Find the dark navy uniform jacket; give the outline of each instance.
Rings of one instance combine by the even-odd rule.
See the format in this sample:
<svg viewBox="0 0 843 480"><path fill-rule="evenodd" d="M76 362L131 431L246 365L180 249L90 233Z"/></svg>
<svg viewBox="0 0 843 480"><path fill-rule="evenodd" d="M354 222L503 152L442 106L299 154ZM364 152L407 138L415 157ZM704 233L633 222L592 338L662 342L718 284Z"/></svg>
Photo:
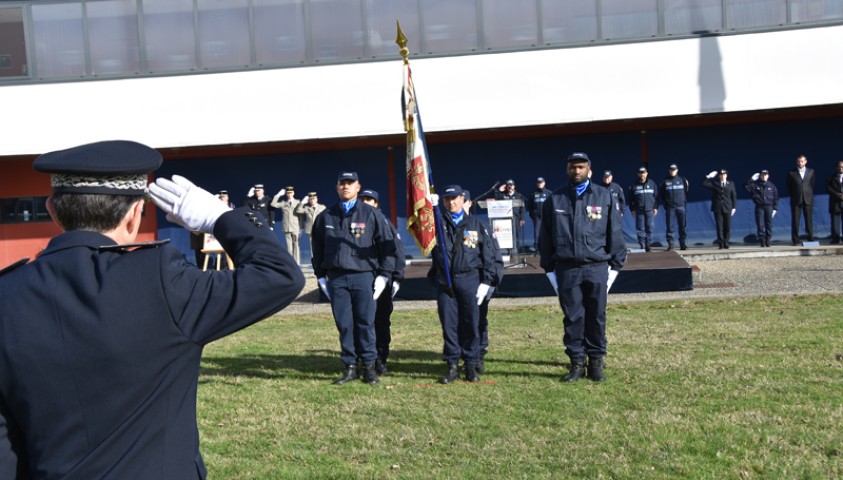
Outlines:
<svg viewBox="0 0 843 480"><path fill-rule="evenodd" d="M657 187L654 181L648 178L646 182L642 183L638 180L630 186L628 195L629 207L632 212L649 212L655 210L658 206L658 194Z"/></svg>
<svg viewBox="0 0 843 480"><path fill-rule="evenodd" d="M668 176L660 183L659 187L658 198L665 208L685 207L687 203L687 196L689 189L689 183L684 177L677 175L672 177Z"/></svg>
<svg viewBox="0 0 843 480"><path fill-rule="evenodd" d="M72 231L57 235L34 261L0 277L0 474L0 478L13 479L15 451L35 479L198 479L206 475L200 452L196 415L197 385L203 346L275 313L293 301L305 284L300 268L269 229L250 221L248 209L242 208L223 214L215 224L214 234L236 265L236 270L204 272L187 263L177 249L169 245L127 251L115 247L112 239L92 231Z"/></svg>
<svg viewBox="0 0 843 480"><path fill-rule="evenodd" d="M623 189L619 184L613 182L608 185L603 184L602 187L609 189L609 190L617 204L617 208L622 216L624 215L626 207L626 202L625 195Z"/></svg>
<svg viewBox="0 0 843 480"><path fill-rule="evenodd" d="M551 191L545 188L540 189L536 189L529 198L527 196L527 206L531 219L538 219L542 218L543 204L551 195Z"/></svg>
<svg viewBox="0 0 843 480"><path fill-rule="evenodd" d="M443 244L448 257L448 268L452 277L473 272L479 272L481 283L489 285L496 283L497 276L495 272L494 247L491 242L497 242L490 234L487 226L476 216L465 214L459 225L455 225L450 215L446 210L442 209L441 217L443 236L437 235L437 244L432 252L432 265L427 277L436 284L447 286L448 280L445 274L443 251Z"/></svg>
<svg viewBox="0 0 843 480"><path fill-rule="evenodd" d="M540 234L539 249L541 257L541 267L547 272L553 272L557 263L576 265L605 262L614 270L620 270L625 262L627 253L624 243L619 212L614 207L614 201L609 189L590 182L582 196L576 197L576 187L570 184L563 187L545 203Z"/></svg>
<svg viewBox="0 0 843 480"><path fill-rule="evenodd" d="M312 265L317 278L325 277L330 270L337 270L355 272L371 272L391 278L395 268L396 247L393 232L383 214L375 208L359 200L347 215L339 202L319 214L315 219L312 234Z"/></svg>
<svg viewBox="0 0 843 480"><path fill-rule="evenodd" d="M703 182L703 186L712 191L712 200L711 211L716 212L727 213L736 208L737 204L737 199L735 187L733 182L727 181L724 187L716 177L712 179L706 178Z"/></svg>
<svg viewBox="0 0 843 480"><path fill-rule="evenodd" d="M765 182L750 180L743 186L751 195L755 205L763 207L765 206L772 207L773 210L777 210L778 197L778 193L777 189L773 183L769 181Z"/></svg>

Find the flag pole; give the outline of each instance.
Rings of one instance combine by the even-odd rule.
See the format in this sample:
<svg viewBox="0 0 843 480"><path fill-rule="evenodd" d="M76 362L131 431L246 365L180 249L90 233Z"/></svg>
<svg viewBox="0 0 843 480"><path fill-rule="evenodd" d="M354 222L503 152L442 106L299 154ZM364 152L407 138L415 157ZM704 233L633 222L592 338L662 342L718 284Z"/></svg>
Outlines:
<svg viewBox="0 0 843 480"><path fill-rule="evenodd" d="M411 91L413 112L404 115L404 127L407 134L408 156L413 154L411 147L416 141L420 141L424 154L425 165L428 176L429 194L435 194L435 185L433 179L420 113L413 83L410 78L405 78L404 82L409 81L409 87ZM443 259L443 263L449 291L452 291L453 287L451 279L448 256L443 239L445 234L442 229L439 202L433 206L435 231ZM408 40L400 26L400 22L396 19L397 32L396 43L399 47L399 51L407 71L407 77L411 76L409 64L409 50L407 46ZM414 124L418 125L417 130Z"/></svg>

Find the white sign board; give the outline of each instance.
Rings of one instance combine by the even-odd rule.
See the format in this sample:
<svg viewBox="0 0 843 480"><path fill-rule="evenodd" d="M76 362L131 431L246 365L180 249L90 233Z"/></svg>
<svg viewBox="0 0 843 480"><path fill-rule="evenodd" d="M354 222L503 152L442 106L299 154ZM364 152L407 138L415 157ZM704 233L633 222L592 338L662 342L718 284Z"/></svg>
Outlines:
<svg viewBox="0 0 843 480"><path fill-rule="evenodd" d="M486 204L488 216L490 219L495 218L513 218L513 205L512 200L488 200Z"/></svg>
<svg viewBox="0 0 843 480"><path fill-rule="evenodd" d="M513 222L509 219L494 219L492 222L493 234L497 240L500 248L505 249L509 249L513 248Z"/></svg>

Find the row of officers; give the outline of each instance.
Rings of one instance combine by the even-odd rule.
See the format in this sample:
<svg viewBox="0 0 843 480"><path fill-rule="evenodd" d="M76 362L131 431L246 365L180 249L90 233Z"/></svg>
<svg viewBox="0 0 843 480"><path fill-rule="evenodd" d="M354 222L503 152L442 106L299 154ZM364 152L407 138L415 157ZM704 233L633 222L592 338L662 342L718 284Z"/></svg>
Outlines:
<svg viewBox="0 0 843 480"><path fill-rule="evenodd" d="M667 249L672 251L677 241L681 250L687 250L687 222L686 209L690 185L688 180L680 174L677 164L671 164L666 177L659 184L650 179L648 169L642 166L637 171L638 178L626 191L613 181L612 171L606 170L603 175L603 185L610 189L622 216L627 208L635 218L636 231L639 247L647 251L651 250L654 219L661 205L665 214ZM786 178L787 191L790 197L791 219L791 241L794 246L798 244L801 221L804 217L807 240L814 241L813 214L815 179L815 171L807 167L807 156L799 155L796 160L796 168L788 172ZM702 181L702 186L711 192L711 209L716 224L717 244L720 249L728 249L730 244L731 219L737 208L737 196L735 183L729 179L729 173L725 168L709 172ZM757 230L757 237L761 247L769 247L772 234L772 223L778 209L779 191L771 179L769 170L764 169L752 175L743 185L743 189L750 193L754 206L754 214ZM837 163L835 172L826 178L826 191L829 196L829 213L831 218L832 244L843 244L841 233L843 210L843 161Z"/></svg>

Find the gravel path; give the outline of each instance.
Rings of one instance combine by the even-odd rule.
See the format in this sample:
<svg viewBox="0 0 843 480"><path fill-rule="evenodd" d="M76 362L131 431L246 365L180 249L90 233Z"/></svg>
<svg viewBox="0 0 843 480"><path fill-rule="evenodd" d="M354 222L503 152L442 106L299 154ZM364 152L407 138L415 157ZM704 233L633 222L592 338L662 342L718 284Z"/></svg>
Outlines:
<svg viewBox="0 0 843 480"><path fill-rule="evenodd" d="M609 295L609 303L653 301L660 300L685 300L728 297L828 293L843 293L843 253L805 256L783 256L702 260L698 261L689 259L689 263L700 268L699 273L694 273L695 289L690 291L616 294ZM301 296L280 314L330 313L329 303L316 303L318 296L316 281L312 274L306 270L307 284ZM495 307L548 304L557 304L556 297L522 297L518 298L494 298L491 305ZM397 300L394 307L399 310L436 309L436 302L431 300Z"/></svg>

